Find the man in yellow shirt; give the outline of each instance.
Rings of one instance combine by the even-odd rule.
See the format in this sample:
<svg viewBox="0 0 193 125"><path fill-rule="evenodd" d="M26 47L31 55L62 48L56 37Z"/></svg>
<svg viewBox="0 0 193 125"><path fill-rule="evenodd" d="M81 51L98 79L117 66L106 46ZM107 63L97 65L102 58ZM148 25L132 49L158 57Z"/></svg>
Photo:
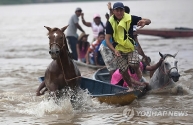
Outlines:
<svg viewBox="0 0 193 125"><path fill-rule="evenodd" d="M132 88L132 84L145 85L149 84L144 82L143 83L135 80L131 78L130 77L127 71L128 71L128 68L131 67L137 75L140 80L142 77L142 73L139 67L139 56L137 51L135 48L135 42L133 39L133 25L136 25L141 27L139 28L145 27L143 26L148 25L152 22L148 19L145 19L140 17L131 15L124 12L124 7L123 3L119 2L115 2L113 6L113 15L110 17L106 27L106 34L105 38L107 45L114 53L115 57L117 61L117 66L120 70L121 75L122 73L123 78L127 83L130 88ZM111 36L113 38L114 44L111 44L110 41Z"/></svg>

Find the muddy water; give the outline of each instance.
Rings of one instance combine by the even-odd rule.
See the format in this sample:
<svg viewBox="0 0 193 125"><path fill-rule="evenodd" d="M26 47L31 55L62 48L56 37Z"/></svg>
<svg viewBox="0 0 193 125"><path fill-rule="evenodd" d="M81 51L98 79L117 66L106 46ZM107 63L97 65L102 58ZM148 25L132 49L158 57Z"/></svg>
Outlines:
<svg viewBox="0 0 193 125"><path fill-rule="evenodd" d="M80 108L73 109L68 97L61 99L57 104L52 100L47 101L47 95L40 97L35 97L35 92L39 84L38 79L39 76L43 76L46 68L51 61L48 51L48 39L46 35L47 31L43 26L58 27L62 27L66 25L70 16L74 13L74 9L78 6L82 8L85 14L85 19L91 21L94 14L97 13L103 15L107 12L106 2L89 2L85 3L69 3L26 5L4 6L0 6L1 15L0 20L0 43L1 47L0 52L0 124L5 125L32 125L36 124L45 125L62 125L66 124L97 125L101 124L110 125L121 124L119 125L134 124L193 124L193 91L193 74L193 38L187 38L165 39L158 37L147 36L139 35L139 40L146 54L151 57L153 62L157 62L159 58L158 52L174 54L179 51L177 57L179 71L181 75L180 80L176 83L184 87L184 95L179 95L171 94L167 91L160 91L148 94L140 99L135 100L132 104L125 106L116 106L104 104L100 104L97 100L91 98L84 91L80 91L79 94L84 99L81 103L76 105ZM188 12L193 12L191 0L150 1L146 0L147 1L124 1L125 5L128 5L131 9L132 14L152 19L152 24L147 27L151 28L173 28L179 26L189 27L193 28L193 16L188 14ZM90 77L91 79L94 70L83 67L79 67L83 76ZM91 33L91 29L83 26L81 22L80 23L87 33ZM127 114L126 111L134 111L134 114ZM90 34L89 39L91 42L92 38L92 34ZM103 21L105 21L104 15L102 16ZM94 7L101 7L99 9Z"/></svg>

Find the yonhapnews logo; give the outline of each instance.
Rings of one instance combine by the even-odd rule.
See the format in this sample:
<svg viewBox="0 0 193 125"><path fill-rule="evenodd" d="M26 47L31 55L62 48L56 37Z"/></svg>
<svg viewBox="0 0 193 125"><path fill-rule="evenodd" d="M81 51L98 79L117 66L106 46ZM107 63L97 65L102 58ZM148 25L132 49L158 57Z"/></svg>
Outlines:
<svg viewBox="0 0 193 125"><path fill-rule="evenodd" d="M129 109L131 108L125 108L123 111L123 117L124 117L128 120L129 120L134 117L135 113L134 114L134 109L133 108Z"/></svg>
<svg viewBox="0 0 193 125"><path fill-rule="evenodd" d="M138 116L153 117L165 116L174 117L181 117L188 116L188 111L178 110L172 110L164 111L156 110L152 110L146 111L148 110L143 111L137 110L133 111L135 110L132 108L125 108L123 111L123 117L127 118L128 120L134 117L134 116Z"/></svg>

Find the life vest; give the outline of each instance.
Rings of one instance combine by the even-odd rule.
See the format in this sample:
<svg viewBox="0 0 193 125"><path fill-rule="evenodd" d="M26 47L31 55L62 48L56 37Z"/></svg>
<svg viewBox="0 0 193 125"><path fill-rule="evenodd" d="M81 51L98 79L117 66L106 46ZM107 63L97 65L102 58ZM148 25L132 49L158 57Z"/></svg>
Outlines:
<svg viewBox="0 0 193 125"><path fill-rule="evenodd" d="M114 15L111 16L109 20L110 23L113 29L114 33L113 32L113 37L115 42L118 43L115 48L115 49L124 53L126 53L134 51L134 46L132 42L131 43L132 39L133 38L129 37L129 33L128 32L130 28L131 19L131 15L126 13L124 13L124 15L120 22L118 24L117 20L114 19ZM126 35L125 33L126 31ZM125 38L127 39L124 39Z"/></svg>

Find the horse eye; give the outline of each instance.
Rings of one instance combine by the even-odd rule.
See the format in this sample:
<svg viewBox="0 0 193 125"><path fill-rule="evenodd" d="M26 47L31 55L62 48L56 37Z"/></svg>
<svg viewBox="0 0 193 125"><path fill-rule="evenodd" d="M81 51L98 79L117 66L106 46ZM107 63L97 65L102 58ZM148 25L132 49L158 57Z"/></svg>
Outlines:
<svg viewBox="0 0 193 125"><path fill-rule="evenodd" d="M166 67L168 64L166 61L165 63Z"/></svg>

